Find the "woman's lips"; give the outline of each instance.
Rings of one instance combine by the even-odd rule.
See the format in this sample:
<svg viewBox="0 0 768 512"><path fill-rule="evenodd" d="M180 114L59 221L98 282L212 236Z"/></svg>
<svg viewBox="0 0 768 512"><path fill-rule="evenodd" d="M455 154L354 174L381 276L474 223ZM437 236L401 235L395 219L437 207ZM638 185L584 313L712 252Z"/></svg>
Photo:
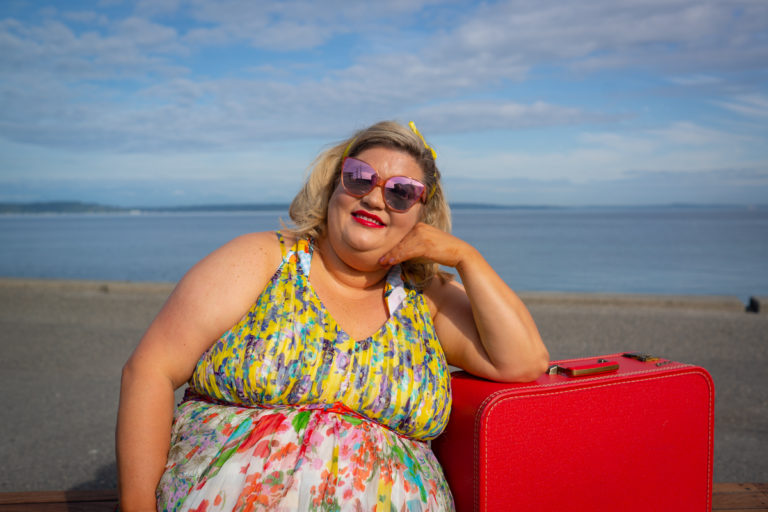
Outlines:
<svg viewBox="0 0 768 512"><path fill-rule="evenodd" d="M359 210L352 213L353 218L359 223L365 226L369 227L378 228L382 228L386 226L384 222L377 216L371 213L361 210Z"/></svg>

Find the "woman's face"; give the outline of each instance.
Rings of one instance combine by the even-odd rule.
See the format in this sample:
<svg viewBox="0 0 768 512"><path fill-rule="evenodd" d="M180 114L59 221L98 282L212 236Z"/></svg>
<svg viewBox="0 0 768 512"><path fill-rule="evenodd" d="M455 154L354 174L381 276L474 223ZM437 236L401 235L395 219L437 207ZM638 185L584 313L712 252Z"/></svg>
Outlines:
<svg viewBox="0 0 768 512"><path fill-rule="evenodd" d="M359 198L349 195L339 183L331 196L328 207L327 228L328 240L336 253L347 265L362 271L381 269L378 260L401 240L415 225L420 219L423 203L418 202L405 212L395 212L385 205L382 187L375 187L365 196ZM416 160L405 152L384 147L375 147L366 150L354 157L373 167L378 174L381 182L393 176L406 176L424 182L424 175Z"/></svg>

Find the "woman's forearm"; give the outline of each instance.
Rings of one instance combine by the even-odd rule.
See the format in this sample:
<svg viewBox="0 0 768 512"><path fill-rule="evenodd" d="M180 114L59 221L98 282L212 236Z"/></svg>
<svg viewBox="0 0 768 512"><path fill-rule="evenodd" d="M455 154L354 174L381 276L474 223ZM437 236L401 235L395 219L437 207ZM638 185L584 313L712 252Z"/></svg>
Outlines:
<svg viewBox="0 0 768 512"><path fill-rule="evenodd" d="M169 379L146 370L142 371L131 366L130 361L123 370L116 434L116 447L121 511L156 511L156 502L155 491L164 470L169 448L174 404L174 387Z"/></svg>

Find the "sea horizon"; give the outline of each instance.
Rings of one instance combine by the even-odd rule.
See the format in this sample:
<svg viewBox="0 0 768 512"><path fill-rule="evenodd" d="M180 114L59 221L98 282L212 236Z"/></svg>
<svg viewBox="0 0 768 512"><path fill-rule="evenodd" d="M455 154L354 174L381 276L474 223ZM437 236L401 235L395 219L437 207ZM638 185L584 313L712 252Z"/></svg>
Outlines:
<svg viewBox="0 0 768 512"><path fill-rule="evenodd" d="M235 213L257 211L288 211L290 202L216 203L143 206L123 206L104 203L73 200L52 200L50 201L0 202L0 215L18 214L130 214L176 212L231 212ZM449 202L450 210L565 210L609 210L613 209L642 210L663 208L670 209L736 209L757 210L768 209L768 202L751 204L741 203L685 203L681 202L625 204L581 204L573 205L551 204L510 204L463 202Z"/></svg>

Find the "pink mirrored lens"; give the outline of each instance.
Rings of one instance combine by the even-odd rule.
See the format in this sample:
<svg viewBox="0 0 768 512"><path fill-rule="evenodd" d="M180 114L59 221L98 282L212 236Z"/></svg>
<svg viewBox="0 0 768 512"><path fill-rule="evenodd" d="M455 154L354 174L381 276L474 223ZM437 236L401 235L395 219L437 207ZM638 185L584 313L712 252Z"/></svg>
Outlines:
<svg viewBox="0 0 768 512"><path fill-rule="evenodd" d="M404 211L408 209L420 199L424 190L424 185L417 181L407 177L398 176L388 179L385 185L385 200L390 207L394 210Z"/></svg>
<svg viewBox="0 0 768 512"><path fill-rule="evenodd" d="M346 158L342 172L342 184L346 191L352 195L357 196L363 196L370 192L376 184L378 176L375 170L367 164L361 161L350 158Z"/></svg>

